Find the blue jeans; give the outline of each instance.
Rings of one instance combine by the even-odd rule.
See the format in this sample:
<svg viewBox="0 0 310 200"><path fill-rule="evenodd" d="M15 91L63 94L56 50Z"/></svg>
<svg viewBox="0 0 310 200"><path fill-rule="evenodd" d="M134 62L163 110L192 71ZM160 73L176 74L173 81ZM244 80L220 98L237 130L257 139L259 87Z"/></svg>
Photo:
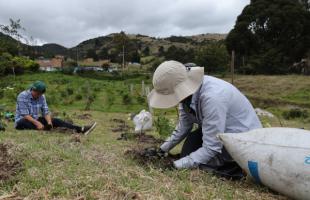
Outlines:
<svg viewBox="0 0 310 200"><path fill-rule="evenodd" d="M58 127L62 127L70 129L75 130L78 132L81 132L81 127L79 126L74 125L70 123L69 123L57 118L52 118L52 121L53 127L57 128ZM32 129L36 129L36 126L32 123L29 121L25 119L21 119L16 123L16 127L15 128L19 130ZM37 120L43 124L43 126L47 126L47 122L45 118L41 117Z"/></svg>

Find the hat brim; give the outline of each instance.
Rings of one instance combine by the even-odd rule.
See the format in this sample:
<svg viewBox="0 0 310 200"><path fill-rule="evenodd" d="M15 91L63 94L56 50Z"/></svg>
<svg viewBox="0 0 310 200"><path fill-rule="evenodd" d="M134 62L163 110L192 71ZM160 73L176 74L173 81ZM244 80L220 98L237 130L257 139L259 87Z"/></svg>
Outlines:
<svg viewBox="0 0 310 200"><path fill-rule="evenodd" d="M171 94L166 95L159 93L154 89L151 92L148 96L148 101L150 106L154 108L158 108L163 109L174 107L178 105L182 100L189 96L193 94L198 90L201 85L203 81L204 73L204 68L202 67L192 67L190 71L188 71L188 75L186 80L176 86L173 93Z"/></svg>

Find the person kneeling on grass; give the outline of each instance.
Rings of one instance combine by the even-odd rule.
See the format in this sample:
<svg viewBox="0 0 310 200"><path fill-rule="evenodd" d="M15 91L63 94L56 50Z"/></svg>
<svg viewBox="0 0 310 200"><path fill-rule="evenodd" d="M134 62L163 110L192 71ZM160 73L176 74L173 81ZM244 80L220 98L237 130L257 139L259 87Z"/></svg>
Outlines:
<svg viewBox="0 0 310 200"><path fill-rule="evenodd" d="M218 133L239 133L262 127L262 126L251 104L245 96L235 87L229 83L211 76L204 76L204 68L198 67L187 67L180 63L175 61L166 61L159 66L156 70L153 77L153 82L154 88L147 98L151 107L160 108L170 108L179 104L179 122L177 127L172 134L161 146L159 151L164 152L168 152L185 138L185 141L181 153L181 159L173 162L176 169L193 168L198 167L225 177L236 179L244 177L241 169L238 165L230 156L217 136ZM193 124L199 124L197 130L192 132Z"/></svg>
<svg viewBox="0 0 310 200"><path fill-rule="evenodd" d="M19 94L17 98L16 111L15 124L15 128L19 130L27 129L48 130L52 129L54 127L61 127L70 129L74 130L78 133L84 134L86 135L90 133L96 126L96 122L88 126L79 126L72 124L66 122L60 119L56 118L52 118L49 111L45 96L44 94L46 90L46 86L44 82L40 81L35 81L29 89L24 91ZM42 116L40 118L39 115L41 112Z"/></svg>

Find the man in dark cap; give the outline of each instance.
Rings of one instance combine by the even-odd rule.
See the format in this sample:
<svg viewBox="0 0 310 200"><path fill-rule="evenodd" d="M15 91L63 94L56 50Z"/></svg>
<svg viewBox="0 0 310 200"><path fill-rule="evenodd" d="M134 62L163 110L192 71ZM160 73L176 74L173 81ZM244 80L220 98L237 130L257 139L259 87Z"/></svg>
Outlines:
<svg viewBox="0 0 310 200"><path fill-rule="evenodd" d="M60 119L56 118L51 118L51 117L46 100L44 93L46 92L46 86L44 82L40 81L36 81L31 85L30 89L24 91L19 94L17 98L16 111L15 124L15 128L21 130L25 129L48 130L52 129L54 127L62 127L74 130L78 133L84 134L86 135L92 131L96 127L96 122L88 126L79 126L65 122Z"/></svg>

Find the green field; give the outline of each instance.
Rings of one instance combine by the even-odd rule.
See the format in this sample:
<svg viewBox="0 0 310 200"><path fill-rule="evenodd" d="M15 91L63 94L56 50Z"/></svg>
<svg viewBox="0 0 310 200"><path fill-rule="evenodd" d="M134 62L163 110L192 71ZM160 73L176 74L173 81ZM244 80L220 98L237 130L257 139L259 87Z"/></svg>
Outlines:
<svg viewBox="0 0 310 200"><path fill-rule="evenodd" d="M11 157L20 161L22 167L16 175L4 181L0 181L0 195L15 194L14 198L43 199L284 199L286 198L248 180L238 182L228 181L199 170L164 170L152 165L142 166L124 154L127 150L138 147L142 148L151 144L129 140L125 141L117 139L121 133L110 130L117 125L112 119L123 119L133 128L132 122L128 121L129 113L138 112L142 109L147 109L146 97L141 97L141 86L142 76L125 80L112 80L85 78L54 73L41 73L17 76L15 82L12 76L1 78L0 85L1 90L0 101L5 110L14 111L16 96L19 92L26 88L35 80L44 80L48 85L46 96L52 112L62 118L70 118L78 124L86 124L96 120L99 126L88 136L78 137L74 135L58 133L51 133L36 131L16 131L13 127L13 122L7 122L6 132L0 133L0 143L9 144ZM294 127L310 129L310 116L296 117L293 111L308 113L310 108L310 77L298 76L236 76L235 85L248 96L255 106L271 111L276 117L271 119L262 117L263 125L268 126L279 126ZM176 109L171 109L167 112L155 110L155 116L163 115L176 121ZM91 115L86 119L82 119L78 116L86 113ZM154 130L149 133L158 138L162 137ZM145 80L145 85L150 86L151 80ZM172 151L177 152L179 146ZM132 92L129 87L133 87Z"/></svg>

